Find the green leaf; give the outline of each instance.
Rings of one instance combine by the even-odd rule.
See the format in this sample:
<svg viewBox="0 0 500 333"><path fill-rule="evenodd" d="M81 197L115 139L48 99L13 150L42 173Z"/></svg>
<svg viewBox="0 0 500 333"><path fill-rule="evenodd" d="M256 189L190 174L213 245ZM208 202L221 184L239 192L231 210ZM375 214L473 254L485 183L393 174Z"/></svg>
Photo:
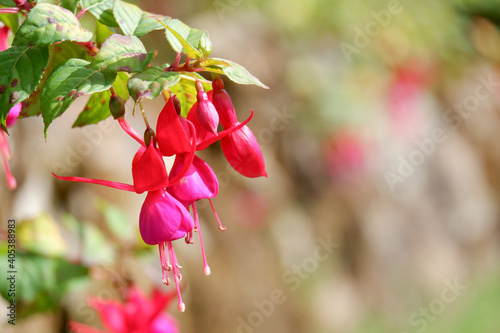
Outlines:
<svg viewBox="0 0 500 333"><path fill-rule="evenodd" d="M141 98L153 99L160 95L165 88L172 86L178 83L180 79L180 74L176 72L164 72L162 68L158 67L151 67L131 77L128 82L128 88L133 99L136 101Z"/></svg>
<svg viewBox="0 0 500 333"><path fill-rule="evenodd" d="M170 17L160 16L145 12L144 11L134 33L135 36L140 37L154 30L160 30L164 29L164 25L157 21L159 20L161 21L166 24L172 19Z"/></svg>
<svg viewBox="0 0 500 333"><path fill-rule="evenodd" d="M91 40L92 36L91 32L81 27L80 23L76 17L69 11L61 7L54 5L42 3L34 7L29 13L26 19L17 32L12 44L16 46L43 45L47 45L66 40L81 42L86 42Z"/></svg>
<svg viewBox="0 0 500 333"><path fill-rule="evenodd" d="M18 30L19 26L19 14L0 14L0 21L1 21L15 33Z"/></svg>
<svg viewBox="0 0 500 333"><path fill-rule="evenodd" d="M70 59L57 66L47 80L42 92L41 99L41 108L45 126L44 130L45 134L50 123L64 112L74 100L82 95L106 90L111 87L116 77L116 73L108 71L100 71L87 68L90 62L80 59Z"/></svg>
<svg viewBox="0 0 500 333"><path fill-rule="evenodd" d="M81 0L82 9L89 12L103 24L109 27L117 27L118 25L113 14L113 10L114 0Z"/></svg>
<svg viewBox="0 0 500 333"><path fill-rule="evenodd" d="M99 210L104 216L105 221L108 227L112 234L118 236L121 240L126 241L130 241L135 240L135 230L132 223L131 224L126 214L119 208L110 204L103 200L99 200L97 206Z"/></svg>
<svg viewBox="0 0 500 333"><path fill-rule="evenodd" d="M49 215L45 214L41 214L32 220L24 221L21 225L20 223L16 232L18 236L18 241L23 244L23 248L42 255L62 257L67 251L67 246L61 235L57 222Z"/></svg>
<svg viewBox="0 0 500 333"><path fill-rule="evenodd" d="M107 69L109 70L131 72L138 72L144 70L156 54L156 51L152 51L147 53L145 48L141 41L136 36L125 36L117 34L114 34L107 39L104 43L91 64L91 68L99 70Z"/></svg>
<svg viewBox="0 0 500 333"><path fill-rule="evenodd" d="M95 124L107 118L111 115L109 107L109 102L111 95L110 90L105 91L93 93L86 105L75 122L72 127L81 127L86 125Z"/></svg>
<svg viewBox="0 0 500 333"><path fill-rule="evenodd" d="M16 255L16 268L17 272L16 287L16 310L17 320L37 312L41 312L49 310L56 311L60 308L60 304L61 298L71 292L68 289L72 287L76 281L86 281L88 278L88 268L78 264L72 264L65 260L57 258L49 258L35 254L18 252ZM0 280L0 290L3 297L9 299L8 295L10 283L6 278ZM5 250L1 250L0 261L7 263L6 245ZM1 267L2 271L6 272L8 270Z"/></svg>
<svg viewBox="0 0 500 333"><path fill-rule="evenodd" d="M97 19L96 24L96 31L95 33L96 37L96 41L97 47L99 47L100 48L107 38L109 38L113 33L109 27L101 23Z"/></svg>
<svg viewBox="0 0 500 333"><path fill-rule="evenodd" d="M191 29L188 35L186 40L190 43L189 44L193 46L203 53L204 56L209 56L212 51L212 45L210 40L209 39L208 32L201 30L195 29Z"/></svg>
<svg viewBox="0 0 500 333"><path fill-rule="evenodd" d="M215 66L219 66L223 67L230 66L230 64L225 60L213 58L209 58L200 62L199 65L201 67ZM221 68L219 72L224 73Z"/></svg>
<svg viewBox="0 0 500 333"><path fill-rule="evenodd" d="M16 5L13 0L0 0L0 4L7 7L15 7Z"/></svg>
<svg viewBox="0 0 500 333"><path fill-rule="evenodd" d="M135 5L117 0L114 4L113 10L115 19L123 33L128 36L133 35L138 25L143 13L141 9Z"/></svg>
<svg viewBox="0 0 500 333"><path fill-rule="evenodd" d="M74 14L75 14L80 0L62 0L61 3L62 7L70 11Z"/></svg>
<svg viewBox="0 0 500 333"><path fill-rule="evenodd" d="M210 60L220 61L219 67L229 79L236 83L241 84L248 85L252 84L266 89L270 89L265 85L258 79L250 73L242 66L229 60L214 58ZM211 70L209 67L205 70L218 73L218 70ZM230 65L228 67L221 63L226 63Z"/></svg>
<svg viewBox="0 0 500 333"><path fill-rule="evenodd" d="M94 93L91 97L73 125L73 127L79 127L92 124L95 124L111 116L109 105L111 94L110 90L103 91ZM119 71L113 87L117 95L121 97L125 102L129 96L127 86L128 74Z"/></svg>
<svg viewBox="0 0 500 333"><path fill-rule="evenodd" d="M82 223L83 231L83 259L85 263L89 265L102 264L110 264L114 261L116 256L116 252L112 243L103 234L97 227L92 224L88 223Z"/></svg>
<svg viewBox="0 0 500 333"><path fill-rule="evenodd" d="M189 57L195 59L203 58L203 54L193 45L187 40L192 29L181 21L176 19L173 19L168 22L168 25L162 22L160 22L166 29L165 33L168 41L172 47L176 52L183 52Z"/></svg>
<svg viewBox="0 0 500 333"><path fill-rule="evenodd" d="M129 93L127 85L128 81L130 77L130 74L123 72L117 72L117 77L114 83L113 82L113 87L114 89L116 94L122 98L124 102L126 102L130 96Z"/></svg>
<svg viewBox="0 0 500 333"><path fill-rule="evenodd" d="M181 104L181 116L186 117L191 108L195 104L196 100L197 91L195 87L195 79L203 80L202 83L205 91L207 92L212 89L210 85L203 82L205 79L200 75L196 73L184 73L179 82L175 85L169 88L172 92L177 95ZM193 79L186 78L186 76L192 77Z"/></svg>
<svg viewBox="0 0 500 333"><path fill-rule="evenodd" d="M48 63L49 57L48 47L29 47L21 46L19 47L12 47L0 53L0 117L1 125L4 126L6 117L12 106L26 99L35 90L41 79L44 70Z"/></svg>
<svg viewBox="0 0 500 333"><path fill-rule="evenodd" d="M42 89L47 79L50 75L53 69L62 62L74 58L87 59L91 58L81 47L71 42L67 41L50 46L50 52L49 63L36 90L25 100L23 102L23 106L20 117L27 117L39 115L41 111L40 106L40 98Z"/></svg>

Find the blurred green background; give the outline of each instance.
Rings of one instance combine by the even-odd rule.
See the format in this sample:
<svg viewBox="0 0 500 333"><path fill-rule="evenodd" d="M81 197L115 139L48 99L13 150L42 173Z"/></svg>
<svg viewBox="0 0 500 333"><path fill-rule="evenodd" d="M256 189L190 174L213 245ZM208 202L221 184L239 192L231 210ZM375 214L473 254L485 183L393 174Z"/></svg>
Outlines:
<svg viewBox="0 0 500 333"><path fill-rule="evenodd" d="M185 313L177 313L175 304L168 309L178 320L182 332L231 332L384 333L388 332L493 333L500 332L500 212L498 203L500 194L500 66L500 1L445 0L441 1L250 0L170 1L146 0L134 2L145 10L178 18L192 27L209 31L214 47L213 57L227 58L243 65L271 89L225 83L242 120L252 107L256 114L250 125L261 145L269 177L265 179L246 179L229 168L217 144L200 154L212 167L220 180L220 194L213 202L227 230L220 232L208 203L199 203L207 256L213 274L205 278L198 243L188 246L179 241L174 243L183 272ZM138 233L138 216L144 197L88 184L71 184L56 180L50 173L61 166L67 175L131 182L130 164L137 147L111 120L81 129L69 129L85 102L81 100L52 125L45 142L41 117L21 120L11 131L10 141L14 156L11 166L20 187L11 193L2 179L0 201L2 269L6 263L7 219L17 219L17 322L13 332L67 332L67 321L74 320L100 327L97 315L85 303L86 296L95 295L107 299L119 299L130 282L149 292L154 285L171 292L174 286L162 286L157 248L144 245ZM155 63L173 62L174 55L160 30L141 38L147 48L160 50ZM163 106L160 100L146 103L148 114L153 120ZM130 115L133 104L128 104L129 120L139 133L145 126ZM6 280L0 276L0 289L5 298ZM92 148L83 154L77 149L85 145ZM3 321L0 331L12 328ZM2 299L0 309L8 305Z"/></svg>

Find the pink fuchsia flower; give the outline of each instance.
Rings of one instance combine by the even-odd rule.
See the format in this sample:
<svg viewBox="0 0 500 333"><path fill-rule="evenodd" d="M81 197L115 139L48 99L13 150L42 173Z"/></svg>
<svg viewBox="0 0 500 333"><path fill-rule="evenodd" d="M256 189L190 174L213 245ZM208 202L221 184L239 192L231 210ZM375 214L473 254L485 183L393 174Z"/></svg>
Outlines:
<svg viewBox="0 0 500 333"><path fill-rule="evenodd" d="M346 181L348 182L357 179L362 175L366 168L366 144L361 137L348 130L340 130L333 136L325 141L324 146L324 151L327 167L331 177L336 181Z"/></svg>
<svg viewBox="0 0 500 333"><path fill-rule="evenodd" d="M194 230L198 232L204 265L203 269L205 275L210 275L210 268L207 263L198 215L195 202L202 199L208 199L219 225L219 230L225 230L219 219L212 203L211 198L215 197L218 193L219 187L217 179L215 174L208 164L196 155L190 167L181 180L175 184L167 188L168 192L182 203L187 208L192 207L194 222ZM181 156L177 156L171 171L170 176L176 176L182 170L185 159ZM185 241L192 244L192 233L188 233L189 237Z"/></svg>
<svg viewBox="0 0 500 333"><path fill-rule="evenodd" d="M168 306L175 294L161 294L156 288L149 299L136 287L130 287L124 303L111 300L102 300L95 298L90 298L88 301L89 305L99 312L105 331L100 330L90 326L72 321L69 324L70 329L76 333L179 333L178 325L175 319L169 315L162 313L162 310Z"/></svg>
<svg viewBox="0 0 500 333"><path fill-rule="evenodd" d="M144 141L125 120L122 115L116 118L124 130L141 145L133 160L132 167L133 185L97 179L78 177L64 177L53 175L60 179L64 180L97 184L137 193L148 192L147 196L141 210L139 221L141 235L146 244L159 245L160 257L162 269L162 280L167 284L171 283L167 273L172 269L179 297L178 309L183 312L185 307L180 294L179 283L181 276L179 272L180 267L174 252L171 241L184 237L191 240L193 227L199 229L199 225L194 201L203 198L217 194L218 186L215 175L205 163L197 159L193 162L195 155L195 150L200 150L235 131L242 128L252 118L253 114L244 122L232 128L213 135L201 142L197 143L195 126L189 121L180 116L180 104L176 102L176 98L172 95L160 114L157 126L156 141L154 131L147 128ZM180 202L175 197L166 192L164 188L171 188L181 182L189 182L193 184L191 197L185 198L193 202ZM176 155L176 159L182 162L177 162L167 180L162 155ZM207 182L207 188L210 194L197 194L200 189L192 179L194 174L210 175L208 179L203 175L202 180ZM187 208L193 205L193 213L196 222L193 222ZM204 272L210 272L205 260ZM189 189L185 188L186 194Z"/></svg>
<svg viewBox="0 0 500 333"><path fill-rule="evenodd" d="M162 280L164 284L170 284L170 280L168 276L168 271L173 270L174 279L179 299L178 310L182 312L186 309L182 300L179 285L181 278L179 271L180 267L177 260L171 241L185 237L192 232L194 225L192 217L183 205L163 189L157 191L149 192L141 209L139 221L139 227L142 238L146 244L159 246L159 250L162 273Z"/></svg>
<svg viewBox="0 0 500 333"><path fill-rule="evenodd" d="M265 163L258 143L252 131L246 125L235 131L220 140L223 152L228 162L236 171L245 176L252 178L262 176L267 176L265 169ZM231 99L225 90L223 82L221 78L214 78L213 83L214 91L212 97L213 103L218 113L224 129L234 128L240 124L237 120L235 111Z"/></svg>

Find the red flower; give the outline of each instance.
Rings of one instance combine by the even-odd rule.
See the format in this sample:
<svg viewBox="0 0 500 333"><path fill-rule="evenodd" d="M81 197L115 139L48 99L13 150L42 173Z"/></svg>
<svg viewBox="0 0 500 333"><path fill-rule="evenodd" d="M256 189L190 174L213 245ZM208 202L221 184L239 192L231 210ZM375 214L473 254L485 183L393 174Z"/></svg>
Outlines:
<svg viewBox="0 0 500 333"><path fill-rule="evenodd" d="M180 104L173 94L159 115L156 134L148 125L144 141L125 120L122 115L117 117L121 127L141 145L133 159L132 166L133 185L103 180L78 177L63 177L55 175L58 179L97 184L137 193L148 192L140 212L139 227L143 241L150 245L158 245L162 270L162 279L165 284L170 284L169 271L173 273L179 300L178 307L179 311L184 311L185 307L180 294L179 282L181 278L180 269L172 244L173 240L185 237L188 243L192 243L192 230L199 231L204 265L204 273L209 276L210 270L206 260L196 208L195 201L216 196L218 192L218 182L212 169L202 160L195 156L195 151L204 149L214 142L227 137L243 129L253 116L253 110L250 117L246 120L218 133L210 133L200 124L199 119L207 116L198 112L192 117L193 123L180 115ZM166 171L162 156L177 155L169 176ZM203 140L197 140L197 128L203 136ZM208 95L203 92L207 98L198 100L198 104L208 101ZM188 208L192 206L194 221L189 213ZM190 110L190 114L199 109L196 105ZM215 214L221 230L225 229ZM213 112L217 113L212 105Z"/></svg>
<svg viewBox="0 0 500 333"><path fill-rule="evenodd" d="M220 140L223 152L228 162L236 171L245 176L252 178L262 176L267 176L265 169L265 163L258 143L252 131L245 125ZM213 103L219 115L222 124L225 129L235 128L241 124L237 120L232 102L227 92L225 91L223 81L219 78L215 78L213 82L214 91L212 97Z"/></svg>
<svg viewBox="0 0 500 333"><path fill-rule="evenodd" d="M174 318L161 312L170 302L174 296L173 294L161 294L158 290L154 290L149 300L140 290L135 287L131 287L128 291L128 293L124 303L110 300L101 300L94 298L89 299L88 304L98 311L106 331L99 330L87 325L75 322L70 322L69 326L71 330L77 333L179 333L178 325Z"/></svg>

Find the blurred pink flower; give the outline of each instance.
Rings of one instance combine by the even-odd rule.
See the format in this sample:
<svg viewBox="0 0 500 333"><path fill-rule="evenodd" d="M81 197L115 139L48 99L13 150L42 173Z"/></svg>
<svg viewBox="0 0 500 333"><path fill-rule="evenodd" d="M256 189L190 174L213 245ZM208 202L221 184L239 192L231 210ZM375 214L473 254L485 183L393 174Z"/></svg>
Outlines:
<svg viewBox="0 0 500 333"><path fill-rule="evenodd" d="M366 159L366 154L364 145L361 139L355 135L344 131L339 131L331 138L325 142L325 154L328 171L333 179L339 181L348 181L358 176L365 169Z"/></svg>
<svg viewBox="0 0 500 333"><path fill-rule="evenodd" d="M161 312L167 306L176 294L162 294L155 288L149 300L136 286L129 289L124 304L113 300L102 300L95 298L90 298L88 302L100 315L105 331L83 324L73 321L69 323L70 329L76 333L179 333L178 325L175 319L169 315Z"/></svg>
<svg viewBox="0 0 500 333"><path fill-rule="evenodd" d="M423 119L422 110L419 106L425 90L430 80L431 73L429 68L415 60L408 63L395 69L390 83L387 97L389 106L389 114L393 133L399 139L411 141L417 136L422 129L423 125Z"/></svg>

